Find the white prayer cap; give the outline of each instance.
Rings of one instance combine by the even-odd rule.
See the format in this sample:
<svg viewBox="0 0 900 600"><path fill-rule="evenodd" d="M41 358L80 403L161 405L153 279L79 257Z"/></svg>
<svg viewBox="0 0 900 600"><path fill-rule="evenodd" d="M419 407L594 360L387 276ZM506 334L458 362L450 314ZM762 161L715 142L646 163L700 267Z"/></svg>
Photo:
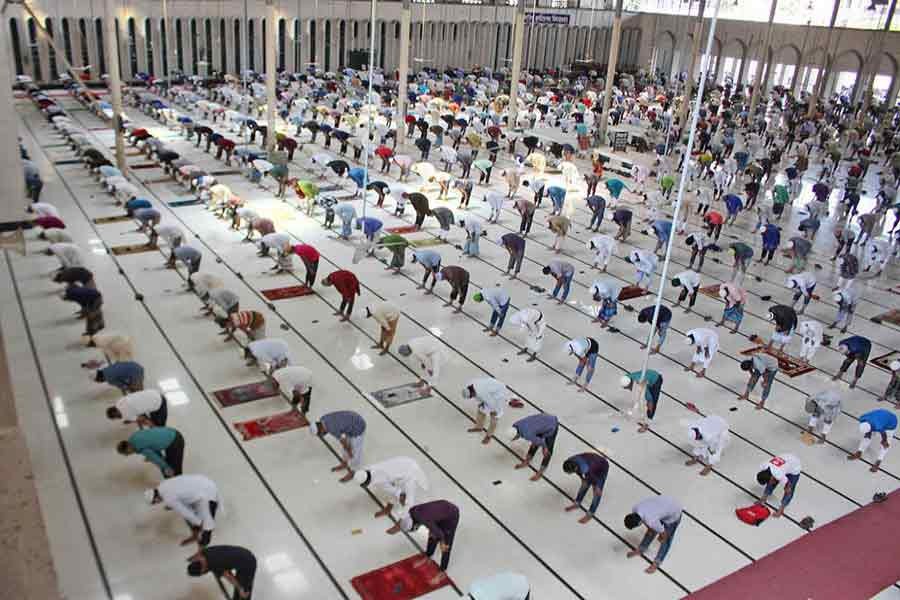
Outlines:
<svg viewBox="0 0 900 600"><path fill-rule="evenodd" d="M865 422L860 422L859 427L860 433L864 435L869 433L871 430L871 426L869 423Z"/></svg>
<svg viewBox="0 0 900 600"><path fill-rule="evenodd" d="M718 295L722 298L724 299L727 295L727 288L724 286L720 286L718 291Z"/></svg>
<svg viewBox="0 0 900 600"><path fill-rule="evenodd" d="M620 379L619 384L620 382L621 387L626 388L630 386L632 382L632 380L629 376L625 375L623 375Z"/></svg>
<svg viewBox="0 0 900 600"><path fill-rule="evenodd" d="M147 504L152 505L154 500L156 496L156 492L155 488L151 488L144 491L144 497Z"/></svg>
<svg viewBox="0 0 900 600"><path fill-rule="evenodd" d="M364 485L369 476L367 470L357 470L354 474L353 478L356 483L360 485Z"/></svg>
<svg viewBox="0 0 900 600"><path fill-rule="evenodd" d="M889 366L892 371L895 371L900 370L900 361L896 360L891 362Z"/></svg>
<svg viewBox="0 0 900 600"><path fill-rule="evenodd" d="M842 294L839 292L835 292L837 293L833 294L833 301L838 303L842 301Z"/></svg>
<svg viewBox="0 0 900 600"><path fill-rule="evenodd" d="M507 436L510 441L513 441L519 437L519 433L517 428L513 426L508 429Z"/></svg>

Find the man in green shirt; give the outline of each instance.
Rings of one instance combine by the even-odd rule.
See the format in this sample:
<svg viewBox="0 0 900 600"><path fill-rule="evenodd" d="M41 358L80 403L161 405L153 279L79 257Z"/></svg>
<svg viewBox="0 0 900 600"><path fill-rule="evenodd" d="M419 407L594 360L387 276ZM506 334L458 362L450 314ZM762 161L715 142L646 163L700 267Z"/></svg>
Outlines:
<svg viewBox="0 0 900 600"><path fill-rule="evenodd" d="M312 216L317 197L319 193L319 189L317 185L309 181L299 180L294 185L295 192L300 199L306 199L306 214Z"/></svg>
<svg viewBox="0 0 900 600"><path fill-rule="evenodd" d="M620 383L624 389L634 391L634 405L633 412L638 414L642 395L646 408L646 418L638 417L638 433L646 432L649 427L649 422L654 418L663 382L663 376L656 371L647 368L642 379L640 370L628 373L621 378Z"/></svg>
<svg viewBox="0 0 900 600"><path fill-rule="evenodd" d="M120 441L117 446L118 453L124 456L135 454L142 454L147 461L151 462L158 467L165 478L181 475L182 471L184 450L184 439L180 432L168 427L152 427L139 430L132 434L128 440Z"/></svg>
<svg viewBox="0 0 900 600"><path fill-rule="evenodd" d="M378 243L378 247L383 247L389 249L393 255L390 263L385 270L394 269L394 273L398 274L405 263L405 253L409 243L405 237L397 234L391 234L381 237Z"/></svg>

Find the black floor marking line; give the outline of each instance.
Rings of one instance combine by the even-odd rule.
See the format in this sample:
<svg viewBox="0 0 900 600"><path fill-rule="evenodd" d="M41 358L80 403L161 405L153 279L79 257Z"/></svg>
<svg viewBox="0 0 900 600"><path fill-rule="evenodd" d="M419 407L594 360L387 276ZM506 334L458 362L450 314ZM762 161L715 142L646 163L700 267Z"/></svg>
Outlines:
<svg viewBox="0 0 900 600"><path fill-rule="evenodd" d="M451 480L454 484L489 516L508 534L521 545L523 549L530 554L541 564L568 589L579 598L583 598L568 582L529 546L501 521L470 492L457 480L438 462L416 442L392 419L387 416L383 411L379 411L392 426L399 432L425 456L427 456L432 463ZM307 339L294 326L289 324L277 311L274 311L293 330L296 335L302 339L304 343L324 361L355 390L359 393L362 398L368 402L367 395L351 381L326 357ZM189 370L181 357L175 349L173 344L166 335L153 315L142 301L146 310L163 337L165 339L183 367L198 388L211 409L214 409L212 402L200 386L198 381L194 378L193 373ZM251 467L264 482L278 505L284 510L284 508L271 489L265 481L258 469L251 463ZM265 300L263 296L248 283L244 281L245 285L260 299ZM669 576L671 575L666 574L667 577L672 580L674 584L687 593L689 590ZM221 258L217 252L208 246L205 241L200 240L216 258ZM176 219L180 221L189 231L193 231L187 224L170 209ZM237 272L222 258L222 264L233 274ZM330 573L321 561L310 545L310 550L331 577ZM326 300L317 294L315 295L319 297L327 304L333 307L335 307ZM216 411L216 415L226 428L222 417ZM133 286L127 276L124 276L135 292L137 291ZM158 197L153 191L148 189L149 193L158 199ZM296 526L290 517L285 511L285 514L294 526ZM454 587L459 594L463 593L454 585ZM236 444L240 445L236 438L232 437ZM246 453L241 446L241 451L246 457ZM80 209L84 212L80 204L76 201ZM660 569L660 572L666 573L663 569ZM567 495L570 500L573 497ZM367 335L370 339L374 339ZM616 534L610 530L614 535Z"/></svg>
<svg viewBox="0 0 900 600"><path fill-rule="evenodd" d="M828 489L830 489L836 493L840 495L841 495L840 492L838 492L836 490L833 490L833 488L830 488L829 486L823 484L823 487L829 488ZM494 265L483 259L479 259L482 260L482 262L485 262L486 264L490 264L493 267ZM723 539L723 541L726 541L726 543L728 543L731 544L732 543L726 540L724 540L724 538L722 538ZM735 546L735 549L738 550L739 552L742 552L741 550ZM668 442L668 440L665 440L665 438L660 438L666 441L666 442L671 444L671 442ZM335 266L338 266L336 265L337 264L332 262L332 261L329 260L328 262L331 262L332 264L335 264ZM818 480L815 479L816 478L810 477L812 479L818 482ZM618 410L617 407L614 407L614 406L610 405L612 408L615 408L617 410ZM381 298L381 296L377 294L374 294L380 298ZM853 502L852 499L847 498L849 501ZM657 435L658 437L661 437L661 436L659 436L659 434L657 434L654 432L655 435ZM713 530L710 529L710 531L713 531L713 533L716 533ZM296 238L296 236L293 235L293 234L291 234L292 235L292 237L295 237ZM751 445L753 445L755 446L758 447L758 446L756 446L756 445L751 443ZM369 289L369 291L372 291L371 289L367 288L367 289ZM494 267L494 268L497 268L499 270L499 268L498 267ZM701 523L702 526L702 522L700 522L698 521L698 523ZM532 260L532 262L537 262ZM215 255L215 251L213 251ZM210 247L207 245L207 247ZM592 393L592 395L595 395ZM762 450L762 448L759 449ZM682 450L682 452L685 452ZM297 278L299 280L299 278ZM368 334L366 334L368 336ZM587 442L585 441L585 443ZM674 444L672 444L674 446ZM676 448L678 447L676 446ZM771 453L769 453L770 455ZM622 467L620 466L620 468ZM739 485L738 487L740 487ZM741 489L743 489L742 487ZM326 303L327 303L327 300ZM680 448L679 448L680 451ZM627 470L626 470L627 473ZM649 488L652 489L652 488ZM752 496L752 493L751 496ZM718 534L715 534L718 535ZM751 560L752 560L752 557ZM324 300L324 298L323 299ZM764 450L763 450L765 452ZM704 526L705 527L705 525Z"/></svg>
<svg viewBox="0 0 900 600"><path fill-rule="evenodd" d="M375 295L381 297L377 294L375 294ZM331 262L333 261L328 261ZM294 237L296 237L295 235ZM332 264L334 264L333 262ZM485 260L485 262L486 262L486 261ZM371 290L370 289L370 291L371 291Z"/></svg>
<svg viewBox="0 0 900 600"><path fill-rule="evenodd" d="M12 284L22 319L45 399L49 417L59 446L79 512L84 525L89 544L98 570L107 600L113 600L113 595L108 575L101 556L70 459L66 444L54 414L51 397L41 361L38 356L36 345L27 316L14 269L7 250L4 250L4 256L11 276Z"/></svg>
<svg viewBox="0 0 900 600"><path fill-rule="evenodd" d="M837 309L837 306L824 300L828 293L820 297L819 303L830 308ZM773 286L779 290L787 290L784 286L779 285L774 281L762 279L768 284ZM680 259L676 259L673 251L672 263L684 267L685 269L689 268L687 264L680 262ZM586 232L590 230L584 222L578 222L572 219L572 223L577 224ZM568 236L569 237L574 240L583 244L586 244L586 240L578 238L572 235ZM889 331L900 331L900 328L887 325L883 326ZM756 296L761 298L763 294L751 290L747 290L749 294ZM640 247L627 241L621 243L636 249ZM765 318L746 310L746 313L764 320ZM674 245L673 250L678 252L687 251ZM720 279L713 276L712 279L721 283L725 283L725 279ZM504 209L505 212L515 215L519 214L509 209ZM632 234L645 235L639 231L632 231ZM584 213L583 209L579 208L575 208L578 213ZM612 256L623 261L625 260L621 257L614 255ZM727 264L723 262L722 263L718 263L727 268ZM882 344L876 344L886 348L888 347ZM754 275L748 272L747 276L752 276ZM645 236L651 238L654 236L647 235ZM826 319L815 319L824 321ZM828 349L834 350L834 348L830 348ZM869 319L869 316L864 318ZM881 304L876 306L882 306ZM883 308L889 308L888 306ZM504 227L509 228L505 226Z"/></svg>
<svg viewBox="0 0 900 600"><path fill-rule="evenodd" d="M169 338L143 300L141 304L178 361L199 392L239 451L294 530L299 536L316 561L344 599L349 600L345 592L304 534L298 525L239 441L229 428L222 415L215 411L213 403ZM98 239L103 239L96 227L91 221L87 213L68 183L56 170L61 182L86 220ZM118 260L114 255L108 254L128 285L134 293L138 291ZM37 139L30 125L25 118L20 115L20 119L28 130L33 139Z"/></svg>
<svg viewBox="0 0 900 600"><path fill-rule="evenodd" d="M739 548L735 544L723 537L711 527L707 525L702 521L687 511L685 511L690 517L696 521L699 525L730 546L736 551L744 556L749 560L754 561L753 557ZM658 494L661 492L633 473L629 470L618 463L611 461L624 472L653 492ZM563 425L560 426L567 431L580 441L592 449L599 451L595 446L582 437L572 431ZM447 402L455 408L469 420L473 421L470 415L451 401L443 394L435 390L437 394L444 398L446 402ZM374 341L374 337L371 336L355 323L351 321L350 324L352 325L367 337L373 341ZM399 361L395 356L390 355L409 371L414 374L416 373L407 365L403 361ZM407 313L407 317L414 322L425 331L429 331L421 323L411 317ZM380 299L384 299L382 296L367 286L363 285L369 292ZM654 435L656 435L668 443L682 452L685 452L655 432ZM316 295L332 308L335 308L335 305L328 301L323 297L317 294ZM207 244L203 242L206 247L217 257L221 258L219 254ZM612 533L618 537L618 535L598 519L594 518ZM514 455L521 459L513 450L504 444L501 444ZM258 296L260 295L250 284L245 282L246 285ZM223 259L223 263L230 271L234 272L230 265ZM299 237L290 232L287 233L299 241L303 241ZM325 260L335 266L340 267L335 263L326 257ZM751 497L756 498L753 494L744 488L738 487L747 492ZM299 281L303 281L296 275L291 273L292 276ZM556 484L548 480L544 477L553 487L557 487ZM618 412L618 408L608 403L607 403L610 407L616 409ZM307 340L297 331L298 335L305 341ZM673 579L673 583L674 581L678 586L682 585ZM187 224L182 221L182 224L187 228ZM570 499L572 498L563 492L563 494ZM530 405L538 407L529 401ZM413 281L412 279L404 274L404 276ZM479 367L482 371L488 372L482 368ZM470 318L474 318L467 314ZM458 352L454 348L454 352ZM622 541L627 544L628 543L623 540Z"/></svg>
<svg viewBox="0 0 900 600"><path fill-rule="evenodd" d="M577 592L553 569L542 559L526 544L514 534L502 523L485 507L461 484L454 478L427 452L412 439L396 422L384 415L383 411L379 411L392 425L418 449L426 456L443 472L467 495L489 515L505 530L515 539L530 553L567 587L571 591L577 595ZM277 310L273 310L289 327L292 330L318 355L355 389L360 393L364 400L368 401L366 395L337 369L327 358L318 351L312 343L308 340L286 319L279 314ZM437 394L441 397L467 419L471 422L474 422L469 414L450 400L442 393L435 390ZM232 273L236 273L232 267L212 248L205 241L200 240L213 255L222 260L222 264ZM597 518L593 518L624 544L632 547L628 542L608 526ZM575 499L565 492L555 483L544 477L543 479L564 496L570 500ZM665 574L674 584L687 593L689 590L667 573ZM355 323L351 321L350 323L364 335L374 342L374 338ZM256 289L245 280L242 280L249 289L260 299L264 299ZM411 373L415 375L415 372L405 363L393 356L391 357ZM521 458L507 445L498 441L498 443L517 458ZM320 295L316 294L325 304L334 309L335 305ZM188 230L197 235L181 218L175 215L175 218L181 222ZM735 550L742 554L749 560L754 560L751 556L743 552L738 548L733 546ZM382 299L384 298L369 288L365 288L378 298ZM335 266L340 266L327 258L325 260ZM292 273L290 275L299 281L302 281L299 277ZM657 493L660 492L649 486L645 486ZM290 233L291 236L301 241L296 235ZM149 190L151 194L158 198L153 191ZM665 569L660 569L661 572L665 573ZM703 525L705 527L714 533L714 531ZM731 543L726 540L722 539L727 543ZM624 468L623 471L628 472Z"/></svg>
<svg viewBox="0 0 900 600"><path fill-rule="evenodd" d="M343 459L340 455L328 441L326 437L322 437L316 436L319 440L332 456L342 461ZM412 537L410 532L401 530L400 532L411 544L415 548L422 554L425 552L417 540ZM365 488L364 490L373 502L380 508L384 508L384 505L378 498L369 488ZM235 336L231 338L239 348L246 351L246 345L242 344ZM283 391L279 391L279 396L291 407L290 400ZM461 596L462 592L451 579L450 585ZM278 315L289 329L293 327L280 314ZM179 271L175 269L176 274L184 281L188 279ZM335 369L333 363L326 361L328 365ZM388 515L391 521L396 523L392 516ZM363 394L359 389L355 390ZM223 264L227 265L223 259ZM255 291L251 286L251 291ZM161 251L161 255L165 256Z"/></svg>
<svg viewBox="0 0 900 600"><path fill-rule="evenodd" d="M797 392L806 395L801 389L790 382L780 378L775 379L784 386ZM741 360L720 348L718 353L736 362L741 362ZM766 407L765 410L794 425L802 428L803 427ZM855 389L865 392L879 399L880 395L868 389L858 385ZM602 274L623 282L630 283L629 281L617 275L609 273ZM579 280L573 279L572 283L585 289L591 289L588 285ZM575 256L569 255L565 255L573 260L586 265L591 264ZM534 243L550 250L550 248L546 243L538 241L532 237L531 239ZM582 314L588 315L579 309L568 304L563 305ZM532 258L526 256L525 260L540 266L540 262ZM846 411L842 410L842 414L844 414L850 418L858 420L857 417ZM683 335L683 331L670 325L670 330ZM832 374L822 369L816 367L816 370L826 375L831 376ZM499 270L499 268L478 256L479 260L486 263ZM742 332L738 332L739 335L749 340L749 336ZM623 333L623 335L632 339L639 343L643 343L634 338ZM512 231L514 231L506 226L497 224L500 227ZM524 279L518 278L524 283L526 283ZM720 386L722 385L715 381L713 382ZM894 439L900 439L900 437L894 436ZM655 291L650 295L656 296ZM661 352L660 356L667 356ZM666 299L670 304L672 300ZM755 318L763 319L760 316ZM701 314L694 311L697 315ZM833 351L837 351L832 348Z"/></svg>
<svg viewBox="0 0 900 600"><path fill-rule="evenodd" d="M808 474L806 475L810 478L836 494L859 506L859 503L848 497L841 492ZM732 431L736 437L739 437L744 440L750 445L768 454L773 455L773 453L744 437ZM768 408L764 409L778 418L794 425L801 429L805 429L793 422ZM501 268L484 259L479 256L477 259L489 266L499 271L503 271ZM548 325L548 329L565 338L570 337L557 329ZM707 378L710 381L726 390L736 394L737 393L717 381ZM618 408L604 400L593 392L589 392L589 393L616 410L620 412ZM660 356L664 357L681 366L685 366L673 358L661 352ZM607 358L603 356L600 356L604 361L620 369L624 369ZM899 477L884 469L879 469L889 476L899 480ZM832 446L837 448L846 453L848 451L838 446L833 442L829 440L827 443ZM566 378L566 376L553 367L549 366L541 360L542 364L545 364L546 366ZM676 399L668 393L664 394L673 399L675 402L684 406L684 403ZM623 336L636 342L636 343L640 343L640 341L624 333ZM517 348L519 346L503 336L500 336ZM582 314L580 310L567 304L564 305ZM667 439L654 432L654 435L656 435L665 441L671 444ZM528 259L528 260L537 264L541 264L533 259ZM867 460L863 459L864 464L872 464ZM575 282L584 287L587 287L579 282ZM467 316L474 318L467 313L463 312ZM528 283L523 280L518 279L523 283ZM399 219L404 222L408 222L404 219ZM848 414L848 416L855 419L856 418ZM470 284L473 283L470 279ZM726 356L731 356L726 354Z"/></svg>

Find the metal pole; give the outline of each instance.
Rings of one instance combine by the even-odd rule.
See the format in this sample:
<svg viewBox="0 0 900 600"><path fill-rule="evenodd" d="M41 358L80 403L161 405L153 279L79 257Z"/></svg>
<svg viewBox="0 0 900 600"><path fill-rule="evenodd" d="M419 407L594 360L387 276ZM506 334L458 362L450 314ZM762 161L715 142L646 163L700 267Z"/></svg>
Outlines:
<svg viewBox="0 0 900 600"><path fill-rule="evenodd" d="M670 236L666 249L666 253L654 307L654 311L646 346L646 350L641 370L640 382L645 380L648 366L653 337L655 333L662 300L662 295L665 288L675 236ZM686 151L693 147L704 92L709 61L706 61L706 65L702 67L701 78L694 106ZM676 203L673 218L673 231L677 230L677 225L687 182L688 168L682 168ZM721 0L715 0L715 6L710 26L706 49L707 56L711 51L715 34Z"/></svg>
<svg viewBox="0 0 900 600"><path fill-rule="evenodd" d="M127 169L125 154L124 140L122 130L122 104L121 83L119 65L119 51L116 32L115 7L115 0L105 0L105 38L109 83L113 112L113 126L115 133L115 151L117 168L124 174Z"/></svg>
<svg viewBox="0 0 900 600"><path fill-rule="evenodd" d="M366 195L369 179L369 154L368 147L372 142L374 123L375 107L373 101L374 63L375 52L376 20L376 0L371 0L371 30L369 56L369 63L367 67L369 76L368 81L368 94L367 101L365 105L369 107L368 118L367 139L363 145L364 150L363 162L364 176L363 174L362 203L362 215L365 219L367 202ZM383 39L381 43L385 43Z"/></svg>
<svg viewBox="0 0 900 600"><path fill-rule="evenodd" d="M409 65L409 56L411 13L410 0L403 0L400 23L401 27L400 36L400 54L398 70L398 87L396 123L396 139L398 144L405 142L406 134L406 123L407 85Z"/></svg>
<svg viewBox="0 0 900 600"><path fill-rule="evenodd" d="M623 6L623 0L616 0L615 10L613 18L612 34L607 69L600 124L600 131L599 136L601 145L606 142L607 138L609 113L611 105L613 82L615 76L618 59L621 36L621 26Z"/></svg>
<svg viewBox="0 0 900 600"><path fill-rule="evenodd" d="M524 37L524 29L525 7L524 0L516 7L513 28L513 51L510 78L510 86L508 118L508 126L511 130L516 128L516 124L518 108L518 85L521 72Z"/></svg>
<svg viewBox="0 0 900 600"><path fill-rule="evenodd" d="M276 134L275 128L276 124L276 108L277 104L276 89L276 57L277 29L276 25L277 15L275 0L266 0L268 24L266 46L266 58L267 68L266 72L267 120L266 150L271 154L275 150Z"/></svg>

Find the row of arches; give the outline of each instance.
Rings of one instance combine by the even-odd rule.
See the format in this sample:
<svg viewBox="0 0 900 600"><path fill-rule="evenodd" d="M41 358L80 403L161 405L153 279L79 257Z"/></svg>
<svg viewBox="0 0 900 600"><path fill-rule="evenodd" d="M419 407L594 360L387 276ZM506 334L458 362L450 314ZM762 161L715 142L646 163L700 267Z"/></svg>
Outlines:
<svg viewBox="0 0 900 600"><path fill-rule="evenodd" d="M768 81L770 85L783 85L797 92L814 90L819 83L826 57L826 49L823 45L804 49L792 42L774 44L766 51L761 73L761 81ZM760 45L758 41L754 44L736 36L723 40L715 36L709 70L718 84L728 79L735 83L754 83L760 58ZM829 80L825 84L825 93L835 92L844 94L853 99L857 99L862 90L861 74L866 70L866 60L862 53L854 48L844 48L833 57ZM673 74L687 69L685 58L690 51L690 47L676 42L676 36L670 29L661 32L656 41L656 68L666 73ZM898 83L898 60L886 51L875 58L875 96L884 99L892 99L897 93ZM700 75L699 63L695 75Z"/></svg>
<svg viewBox="0 0 900 600"><path fill-rule="evenodd" d="M174 68L188 75L204 75L215 71L239 73L244 69L265 71L265 45L269 38L266 19L216 18L170 18L168 23L161 18L127 18L123 23L115 19L121 75L128 80L141 71L160 78ZM509 65L512 52L512 24L506 23L463 21L413 22L409 36L411 68L483 65L498 69ZM369 50L372 33L370 20L315 19L281 19L277 20L276 53L277 69L296 72L312 64L330 72L348 66L351 50ZM526 26L524 67L539 69L556 68L579 60L607 62L612 29L606 27L542 25ZM107 71L103 19L90 17L53 19L48 17L41 24L75 68L88 68L92 79ZM51 45L44 39L34 18L10 18L7 22L15 74L31 76L35 81L57 81L61 68ZM400 59L400 21L376 20L375 65L388 70L395 69ZM627 27L623 31L618 67L636 68L640 51L641 30Z"/></svg>

